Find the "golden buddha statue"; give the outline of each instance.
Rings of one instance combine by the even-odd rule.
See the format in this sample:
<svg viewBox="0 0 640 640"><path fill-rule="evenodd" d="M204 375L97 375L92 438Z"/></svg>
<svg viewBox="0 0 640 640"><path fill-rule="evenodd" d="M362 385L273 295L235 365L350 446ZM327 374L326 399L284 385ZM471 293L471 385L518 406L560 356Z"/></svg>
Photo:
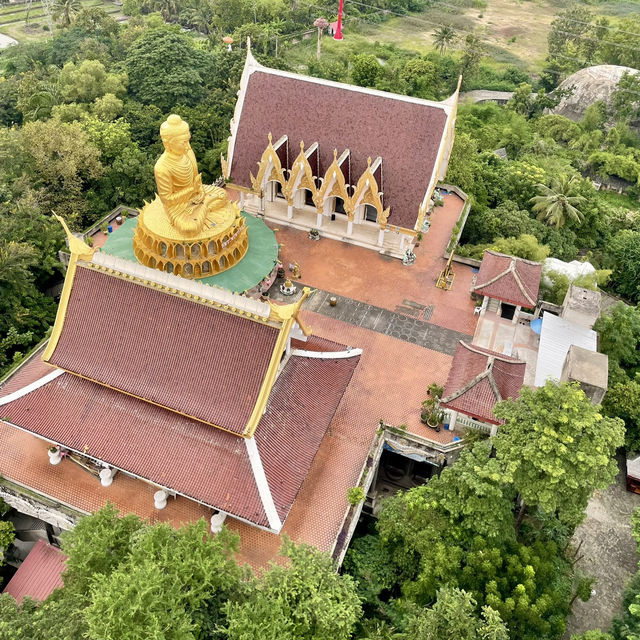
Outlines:
<svg viewBox="0 0 640 640"><path fill-rule="evenodd" d="M231 201L223 188L203 184L194 153L189 144L190 136L189 126L179 115L173 114L160 126L160 134L165 150L155 164L154 171L157 188L157 198L141 209L134 237L134 251L138 260L145 265L187 277L207 277L235 265L245 254L248 248L248 235L244 219L237 204Z"/></svg>
<svg viewBox="0 0 640 640"><path fill-rule="evenodd" d="M225 207L228 199L224 190L211 185L203 186L201 176L198 172L197 162L189 143L190 133L188 124L178 115L172 113L159 129L165 151L155 163L154 171L158 194L172 225L187 236L196 233L206 225L215 226L216 222L215 210Z"/></svg>

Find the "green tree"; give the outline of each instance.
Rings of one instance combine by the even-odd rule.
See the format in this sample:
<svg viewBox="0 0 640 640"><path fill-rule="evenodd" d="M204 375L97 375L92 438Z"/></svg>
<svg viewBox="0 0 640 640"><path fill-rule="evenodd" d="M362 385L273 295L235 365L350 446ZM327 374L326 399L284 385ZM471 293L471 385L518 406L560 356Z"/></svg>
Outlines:
<svg viewBox="0 0 640 640"><path fill-rule="evenodd" d="M620 230L610 241L608 249L607 264L613 271L611 283L616 292L635 303L640 301L640 231Z"/></svg>
<svg viewBox="0 0 640 640"><path fill-rule="evenodd" d="M181 17L186 21L188 25L193 27L205 35L209 35L214 16L214 10L210 0L190 0L180 12Z"/></svg>
<svg viewBox="0 0 640 640"><path fill-rule="evenodd" d="M104 65L97 60L85 60L77 65L72 62L65 63L58 80L61 95L65 102L81 102L88 103L111 93L121 99L126 93L126 76L122 74L108 73Z"/></svg>
<svg viewBox="0 0 640 640"><path fill-rule="evenodd" d="M506 626L502 621L498 612L487 606L483 607L481 617L476 613L476 603L471 594L456 588L442 588L438 592L436 601L432 607L422 610L409 621L407 637L413 640L449 640L453 638L457 640L508 640L509 636Z"/></svg>
<svg viewBox="0 0 640 640"><path fill-rule="evenodd" d="M485 55L486 47L482 39L477 34L469 34L465 37L460 64L460 72L463 76L463 80L469 76L473 76L478 69L481 61Z"/></svg>
<svg viewBox="0 0 640 640"><path fill-rule="evenodd" d="M619 302L600 317L593 326L599 335L599 349L609 357L610 384L627 380L627 374L632 377L637 372L640 365L640 308L629 306L623 303Z"/></svg>
<svg viewBox="0 0 640 640"><path fill-rule="evenodd" d="M281 551L283 556L289 559L289 566L274 564L264 573L252 590L251 596L243 603L228 601L225 607L228 621L227 632L229 640L251 640L258 638L265 640L346 640L350 638L361 613L360 602L351 576L337 576L331 557L306 545L297 546L285 539Z"/></svg>
<svg viewBox="0 0 640 640"><path fill-rule="evenodd" d="M129 50L124 64L129 80L130 95L145 104L152 104L167 113L178 104L195 105L206 96L206 81L213 69L210 55L193 47L188 37L165 28L149 30L136 40Z"/></svg>
<svg viewBox="0 0 640 640"><path fill-rule="evenodd" d="M616 476L617 466L614 456L616 449L624 442L624 425L621 419L603 417L599 407L593 406L577 384L559 383L548 381L546 385L534 390L524 386L518 399L500 402L494 409L495 416L505 421L493 441L497 458L503 465L505 480L513 483L521 498L519 518L520 523L528 506L536 506L548 513L557 513L560 521L575 527L584 517L584 510L594 490L608 486Z"/></svg>
<svg viewBox="0 0 640 640"><path fill-rule="evenodd" d="M360 86L367 87L374 87L377 80L382 72L382 68L374 54L359 54L352 57L351 66L351 78L354 83Z"/></svg>
<svg viewBox="0 0 640 640"><path fill-rule="evenodd" d="M165 523L143 528L130 538L129 555L110 573L94 574L91 583L91 601L84 613L89 629L89 637L98 640L141 640L149 638L184 640L194 639L223 620L221 609L228 599L234 600L241 595L243 573L233 559L238 543L238 536L225 530L213 537L209 536L205 520L176 529Z"/></svg>
<svg viewBox="0 0 640 640"><path fill-rule="evenodd" d="M450 46L457 38L454 28L450 25L442 25L433 32L433 42L434 46L443 57L448 46Z"/></svg>
<svg viewBox="0 0 640 640"><path fill-rule="evenodd" d="M557 229L563 226L569 220L582 223L583 215L577 207L586 203L586 198L576 193L577 187L577 178L561 175L552 179L550 187L541 183L535 185L541 195L535 196L531 199L533 211L538 214L538 219L543 220Z"/></svg>

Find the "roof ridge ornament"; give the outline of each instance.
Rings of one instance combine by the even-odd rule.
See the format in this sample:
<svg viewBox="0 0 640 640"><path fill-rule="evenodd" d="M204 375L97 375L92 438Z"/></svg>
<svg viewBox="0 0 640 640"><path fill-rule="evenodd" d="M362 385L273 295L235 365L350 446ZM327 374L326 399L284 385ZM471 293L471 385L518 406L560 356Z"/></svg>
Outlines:
<svg viewBox="0 0 640 640"><path fill-rule="evenodd" d="M63 228L67 238L68 245L72 255L76 255L81 259L91 259L96 250L88 245L82 240L73 234L68 227L64 219L56 214L52 210L52 215L56 218Z"/></svg>

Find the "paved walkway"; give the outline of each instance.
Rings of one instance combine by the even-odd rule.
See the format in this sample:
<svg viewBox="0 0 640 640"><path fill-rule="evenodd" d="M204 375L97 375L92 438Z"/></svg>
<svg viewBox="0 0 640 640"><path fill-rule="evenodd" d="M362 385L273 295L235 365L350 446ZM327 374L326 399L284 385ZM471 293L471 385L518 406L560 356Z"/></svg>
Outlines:
<svg viewBox="0 0 640 640"><path fill-rule="evenodd" d="M303 308L353 325L415 344L434 351L453 356L459 339L469 340L472 336L427 322L433 311L433 307L421 305L412 301L406 300L393 311L323 290L318 290L303 304ZM270 292L272 299L279 299L290 303L298 298L299 294L294 297L284 297L279 292L279 286L282 280L278 279ZM336 306L331 306L329 300L332 296L336 298ZM296 283L300 292L304 284Z"/></svg>

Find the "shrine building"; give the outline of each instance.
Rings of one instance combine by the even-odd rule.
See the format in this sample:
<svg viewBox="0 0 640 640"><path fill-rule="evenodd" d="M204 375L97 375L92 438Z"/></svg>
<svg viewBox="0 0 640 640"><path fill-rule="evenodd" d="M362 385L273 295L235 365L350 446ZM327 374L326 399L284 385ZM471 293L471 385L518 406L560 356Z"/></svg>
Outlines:
<svg viewBox="0 0 640 640"><path fill-rule="evenodd" d="M227 518L275 533L281 532L362 352L314 337L299 315L301 304L310 292L307 288L294 304L285 305L249 298L100 252L69 234L70 259L55 325L48 343L15 372L0 391L1 430L7 443L15 439L16 452L26 433L42 442L33 459L22 459L20 469L38 468L36 479L42 476L43 459L59 470L45 492L55 495L66 482L73 497L73 468L78 465L98 477L107 501L110 485L132 478L151 488L156 510L161 511L176 497L201 505L197 515L207 515L215 533ZM23 511L24 495L2 492L3 499ZM58 523L63 529L73 525L71 521ZM42 517L51 522L51 513Z"/></svg>
<svg viewBox="0 0 640 640"><path fill-rule="evenodd" d="M412 248L430 210L436 184L445 176L453 142L459 88L448 100L438 102L305 76L262 66L253 58L249 47L233 119L227 158L222 159L224 177L240 194L240 206L246 211L263 215L267 220L309 231L316 229L320 235L372 249L401 259Z"/></svg>

